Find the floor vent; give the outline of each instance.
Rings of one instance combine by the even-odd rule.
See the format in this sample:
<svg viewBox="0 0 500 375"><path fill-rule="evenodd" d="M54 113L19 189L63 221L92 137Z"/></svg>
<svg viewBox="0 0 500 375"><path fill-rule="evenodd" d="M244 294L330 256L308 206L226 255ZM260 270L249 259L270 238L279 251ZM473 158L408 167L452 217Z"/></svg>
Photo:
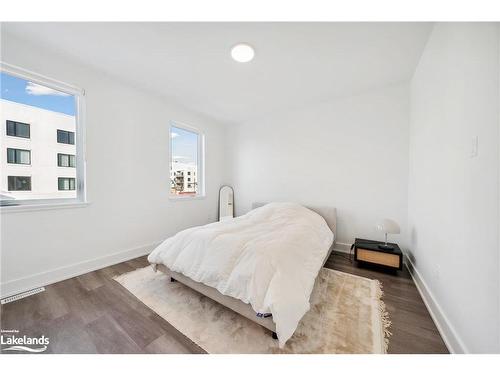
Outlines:
<svg viewBox="0 0 500 375"><path fill-rule="evenodd" d="M34 289L15 295L2 299L1 300L1 305L6 304L21 299L39 293L46 291L45 290L44 286L39 288Z"/></svg>

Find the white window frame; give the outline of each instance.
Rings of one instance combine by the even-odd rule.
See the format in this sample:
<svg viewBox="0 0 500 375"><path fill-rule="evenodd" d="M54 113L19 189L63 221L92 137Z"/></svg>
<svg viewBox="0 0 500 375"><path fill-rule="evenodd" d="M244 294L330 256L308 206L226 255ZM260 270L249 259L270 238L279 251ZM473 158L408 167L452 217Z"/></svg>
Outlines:
<svg viewBox="0 0 500 375"><path fill-rule="evenodd" d="M11 204L0 206L1 212L36 210L42 209L65 208L76 206L84 206L88 205L86 191L86 168L85 145L85 91L81 88L38 74L16 66L0 61L0 71L62 92L66 93L75 97L75 135L76 139L75 143L76 151L76 176L77 182L76 191L77 195L76 198L31 199L22 199L10 201Z"/></svg>
<svg viewBox="0 0 500 375"><path fill-rule="evenodd" d="M204 133L197 128L179 121L171 120L169 124L168 134L169 140L169 181L169 190L168 194L170 199L179 201L188 200L204 199L206 195L205 192L205 138ZM171 194L170 189L170 169L173 161L172 154L172 145L173 139L171 136L173 127L195 133L198 135L197 150L197 168L198 190L195 196L183 196Z"/></svg>

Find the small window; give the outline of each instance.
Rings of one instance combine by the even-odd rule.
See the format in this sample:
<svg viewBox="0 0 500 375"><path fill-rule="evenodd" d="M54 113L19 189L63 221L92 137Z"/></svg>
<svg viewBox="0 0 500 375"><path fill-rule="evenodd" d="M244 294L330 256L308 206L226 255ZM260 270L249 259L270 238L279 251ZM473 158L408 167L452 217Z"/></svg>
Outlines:
<svg viewBox="0 0 500 375"><path fill-rule="evenodd" d="M75 178L59 177L58 180L58 190L63 190L61 191L68 190L75 190L76 187Z"/></svg>
<svg viewBox="0 0 500 375"><path fill-rule="evenodd" d="M62 130L57 129L57 141L58 143L69 144L73 145L75 142L74 132Z"/></svg>
<svg viewBox="0 0 500 375"><path fill-rule="evenodd" d="M27 165L31 164L31 152L28 150L9 148L7 148L7 162L13 164L27 164Z"/></svg>
<svg viewBox="0 0 500 375"><path fill-rule="evenodd" d="M192 128L182 126L174 122L170 128L170 140L171 144L170 153L170 170L172 178L171 180L170 191L171 196L180 197L204 196L204 185L199 176L203 176L203 173L195 173L203 169L203 145L204 139L202 134Z"/></svg>
<svg viewBox="0 0 500 375"><path fill-rule="evenodd" d="M26 138L30 138L30 124L14 121L10 120L6 120L6 129L7 127L6 133L8 136L12 136Z"/></svg>
<svg viewBox="0 0 500 375"><path fill-rule="evenodd" d="M8 191L31 191L31 177L27 176L8 176Z"/></svg>
<svg viewBox="0 0 500 375"><path fill-rule="evenodd" d="M61 167L76 167L75 155L63 154L59 153L57 154L58 162L58 166Z"/></svg>

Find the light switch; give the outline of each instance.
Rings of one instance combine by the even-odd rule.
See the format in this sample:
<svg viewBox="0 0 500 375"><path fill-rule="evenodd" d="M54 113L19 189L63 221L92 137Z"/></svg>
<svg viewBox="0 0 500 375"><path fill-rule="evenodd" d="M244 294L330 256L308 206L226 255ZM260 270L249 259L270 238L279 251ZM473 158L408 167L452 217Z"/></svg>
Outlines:
<svg viewBox="0 0 500 375"><path fill-rule="evenodd" d="M473 158L478 156L478 136L473 136L471 142L471 152L470 157Z"/></svg>

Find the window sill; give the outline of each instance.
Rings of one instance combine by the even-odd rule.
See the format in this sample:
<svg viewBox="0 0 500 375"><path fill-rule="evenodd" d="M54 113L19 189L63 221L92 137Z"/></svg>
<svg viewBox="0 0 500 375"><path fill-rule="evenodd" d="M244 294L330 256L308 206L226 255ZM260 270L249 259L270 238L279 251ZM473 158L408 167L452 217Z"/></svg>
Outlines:
<svg viewBox="0 0 500 375"><path fill-rule="evenodd" d="M188 196L185 197L181 196L171 196L173 195L169 196L169 200L174 201L178 201L197 200L201 200L206 198L206 195Z"/></svg>
<svg viewBox="0 0 500 375"><path fill-rule="evenodd" d="M62 203L52 203L30 204L22 204L14 206L0 206L0 213L4 214L11 213L28 212L50 210L64 209L77 208L83 208L88 206L91 204L88 202L64 202Z"/></svg>

